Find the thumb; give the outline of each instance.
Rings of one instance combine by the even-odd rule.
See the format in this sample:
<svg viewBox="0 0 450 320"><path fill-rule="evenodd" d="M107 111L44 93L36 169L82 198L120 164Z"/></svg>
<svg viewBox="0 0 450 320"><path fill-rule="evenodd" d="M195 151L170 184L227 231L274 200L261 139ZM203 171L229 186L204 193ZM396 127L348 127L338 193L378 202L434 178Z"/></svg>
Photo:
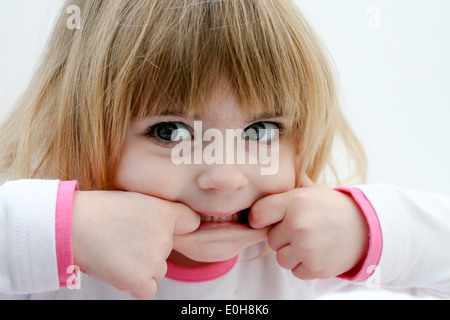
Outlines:
<svg viewBox="0 0 450 320"><path fill-rule="evenodd" d="M317 186L306 174L303 174L300 181L301 188L311 188Z"/></svg>
<svg viewBox="0 0 450 320"><path fill-rule="evenodd" d="M185 234L190 233L194 231L199 227L200 223L200 216L195 212L187 206L180 203L174 203L173 214L174 212L175 223L174 230L174 234Z"/></svg>

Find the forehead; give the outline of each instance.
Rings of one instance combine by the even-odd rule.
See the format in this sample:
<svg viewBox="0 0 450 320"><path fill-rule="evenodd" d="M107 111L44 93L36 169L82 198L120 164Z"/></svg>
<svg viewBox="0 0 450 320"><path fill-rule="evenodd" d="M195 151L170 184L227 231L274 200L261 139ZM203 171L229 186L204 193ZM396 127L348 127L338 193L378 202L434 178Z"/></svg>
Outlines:
<svg viewBox="0 0 450 320"><path fill-rule="evenodd" d="M286 117L283 111L265 107L264 104L260 104L252 106L246 103L242 103L235 91L231 90L228 88L221 88L215 90L207 100L199 101L189 108L181 108L177 107L173 108L166 108L159 113L158 116L186 117L195 120L214 122L219 123L229 121L242 121L248 123L258 121L262 119L282 118Z"/></svg>
<svg viewBox="0 0 450 320"><path fill-rule="evenodd" d="M141 112L141 118L155 116L168 116L189 118L195 120L205 120L218 121L236 118L245 119L247 122L256 121L260 119L279 118L283 117L288 119L287 111L284 107L270 101L256 100L249 99L241 92L225 77L219 77L207 88L195 93L195 97L185 97L185 99L176 101L169 97L164 101L158 100L164 104L157 105L153 104L146 110L145 106Z"/></svg>

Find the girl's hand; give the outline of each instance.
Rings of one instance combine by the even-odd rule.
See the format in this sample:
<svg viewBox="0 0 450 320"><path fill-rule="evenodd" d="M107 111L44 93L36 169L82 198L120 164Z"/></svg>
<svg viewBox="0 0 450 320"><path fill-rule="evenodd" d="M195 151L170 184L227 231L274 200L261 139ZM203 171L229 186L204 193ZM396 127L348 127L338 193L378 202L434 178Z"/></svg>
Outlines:
<svg viewBox="0 0 450 320"><path fill-rule="evenodd" d="M187 206L136 193L109 191L98 191L80 192L75 192L73 215L73 241L74 263L83 272L99 280L107 283L123 291L129 292L139 299L151 298L155 295L158 282L164 277L167 271L166 260L172 250L173 234L183 234L195 231L199 227L200 217Z"/></svg>
<svg viewBox="0 0 450 320"><path fill-rule="evenodd" d="M268 235L268 241L270 248L276 252L277 260L281 267L291 270L296 277L305 280L309 280L318 278L325 279L340 275L352 269L365 257L368 249L368 227L365 219L358 206L346 195L334 190L314 184L306 175L302 182L302 187L285 193L268 196L255 203L249 214L249 222L252 227L258 229L273 225Z"/></svg>

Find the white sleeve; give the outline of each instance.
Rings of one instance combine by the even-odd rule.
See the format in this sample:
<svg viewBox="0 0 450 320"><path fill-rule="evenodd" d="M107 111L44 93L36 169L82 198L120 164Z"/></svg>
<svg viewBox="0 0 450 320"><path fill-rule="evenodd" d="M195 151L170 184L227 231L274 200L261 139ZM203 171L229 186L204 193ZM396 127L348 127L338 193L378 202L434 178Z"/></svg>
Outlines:
<svg viewBox="0 0 450 320"><path fill-rule="evenodd" d="M26 294L51 291L56 291L59 287L58 272L56 256L55 235L55 216L57 193L59 181L41 180L21 180L7 182L0 187L0 294Z"/></svg>
<svg viewBox="0 0 450 320"><path fill-rule="evenodd" d="M373 206L380 222L383 241L383 247L378 267L381 288L415 288L411 291L420 294L431 294L436 296L450 298L450 197L438 194L426 193L403 189L388 185L367 185L359 187L364 193Z"/></svg>

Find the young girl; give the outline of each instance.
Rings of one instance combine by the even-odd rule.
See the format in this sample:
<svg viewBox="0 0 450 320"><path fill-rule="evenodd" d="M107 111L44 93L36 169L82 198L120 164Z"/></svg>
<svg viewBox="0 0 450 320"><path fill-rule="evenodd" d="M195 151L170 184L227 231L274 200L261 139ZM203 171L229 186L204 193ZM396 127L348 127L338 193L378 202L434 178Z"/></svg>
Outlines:
<svg viewBox="0 0 450 320"><path fill-rule="evenodd" d="M450 297L450 258L445 247L450 239L450 199L437 195L426 195L386 185L331 189L320 184L334 172L337 184L342 182L332 162L332 152L337 143L344 145L356 175L364 179L365 159L359 143L342 115L332 64L316 35L293 2L286 0L221 0L217 1L159 0L69 0L63 8L41 66L19 104L0 129L0 176L3 184L0 189L0 291L5 298L106 299L138 298L173 299L284 299L314 298L336 290L350 290L371 276L382 288L402 288L411 292ZM275 157L278 165L274 174L262 175L265 161L203 161L193 164L176 164L173 151L182 146L183 157L194 156L199 149L201 154L229 129L239 133L232 138L243 144L247 157L260 160L260 149ZM80 8L81 29L68 28L66 10L71 4ZM205 132L216 132L215 139L207 138ZM227 143L225 153L236 150ZM200 121L201 133L194 129ZM192 144L201 135L201 143Z"/></svg>

